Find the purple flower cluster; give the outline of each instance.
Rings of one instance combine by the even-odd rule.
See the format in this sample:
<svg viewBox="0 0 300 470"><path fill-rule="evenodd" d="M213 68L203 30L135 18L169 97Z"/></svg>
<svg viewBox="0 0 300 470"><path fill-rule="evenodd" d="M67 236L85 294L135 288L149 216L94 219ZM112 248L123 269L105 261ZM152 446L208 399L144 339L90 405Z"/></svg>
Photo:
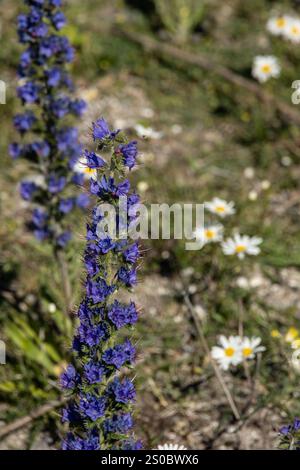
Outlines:
<svg viewBox="0 0 300 470"><path fill-rule="evenodd" d="M111 418L106 420L104 423L104 428L105 434L114 433L120 434L124 434L128 432L133 426L133 421L132 417L130 413L122 413L124 414L115 415Z"/></svg>
<svg viewBox="0 0 300 470"><path fill-rule="evenodd" d="M82 184L84 175L76 171L76 164L82 151L78 138L77 128L65 126L63 119L68 115L81 116L86 106L83 100L71 98L74 88L65 66L74 60L74 51L67 38L59 33L67 21L61 10L61 0L24 0L28 11L18 16L18 36L25 49L21 55L18 72L21 83L16 92L24 107L24 112L16 115L14 119L14 126L20 135L22 142L13 142L10 146L10 155L15 159L22 157L30 162L31 167L36 168L35 177L21 182L20 193L23 199L32 203L35 207L29 226L38 240L49 240L57 248L64 248L72 235L66 225L66 214L76 208L85 209L89 203L88 197L83 194L77 197L72 196L72 184Z"/></svg>
<svg viewBox="0 0 300 470"><path fill-rule="evenodd" d="M300 450L300 418L295 418L293 423L288 425L283 426L279 431L280 439L280 448L290 450Z"/></svg>
<svg viewBox="0 0 300 470"><path fill-rule="evenodd" d="M126 340L124 343L116 345L115 347L105 350L103 354L102 358L105 364L112 366L116 369L120 369L125 363L131 364L135 356L135 349L129 340Z"/></svg>
<svg viewBox="0 0 300 470"><path fill-rule="evenodd" d="M124 224L120 224L121 217L120 198L126 195L127 212L126 223L128 228L136 216L133 207L139 204L139 196L130 190L130 184L124 177L127 165L124 150L121 154L120 149L128 149L131 145L120 131L111 131L105 119L99 119L93 126L93 137L97 145L97 152L85 151L86 163L89 168L97 172L96 178L90 179L90 193L98 196L98 202L92 212L91 219L87 225L86 245L84 260L86 269L85 296L78 309L79 326L76 331L73 344L74 363L69 365L61 377L61 386L70 396L69 406L63 410L62 421L68 423L70 431L63 443L63 449L73 450L100 449L141 449L141 443L135 441L132 434L133 422L131 411L136 395L135 388L129 377L122 377L124 367L130 367L134 363L136 352L132 339L120 337L119 331L128 328L132 329L138 318L137 309L133 301L125 302L120 300L120 290L130 290L135 285L137 278L136 264L140 255L138 243L127 236L120 236L121 231L115 234L108 232L102 232L100 226L104 216L101 211L103 203L109 203L114 208L118 227L124 229ZM136 145L134 141L135 157L136 159ZM101 151L101 156L96 153Z"/></svg>

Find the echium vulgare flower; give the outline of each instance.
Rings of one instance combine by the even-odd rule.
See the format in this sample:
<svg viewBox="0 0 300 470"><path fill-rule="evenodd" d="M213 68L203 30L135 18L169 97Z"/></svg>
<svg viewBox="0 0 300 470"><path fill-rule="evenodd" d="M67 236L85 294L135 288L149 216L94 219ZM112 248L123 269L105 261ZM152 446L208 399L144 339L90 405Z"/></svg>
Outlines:
<svg viewBox="0 0 300 470"><path fill-rule="evenodd" d="M34 175L21 182L20 193L23 200L31 202L33 207L30 226L37 239L50 241L58 249L63 249L70 239L71 234L66 225L66 214L76 207L83 209L88 205L87 195L73 196L71 185L83 183L84 174L76 171L76 164L81 152L77 129L64 124L64 118L68 115L81 116L86 106L84 100L71 98L74 88L67 71L67 64L73 62L74 52L67 38L61 35L60 31L65 24L65 17L61 10L61 0L23 0L27 7L27 12L18 16L18 34L20 43L24 44L25 49L21 55L18 71L20 83L16 92L24 107L24 111L14 117L14 125L21 137L21 142L15 142L10 145L10 153L13 159L22 157L29 161Z"/></svg>
<svg viewBox="0 0 300 470"><path fill-rule="evenodd" d="M138 318L138 312L135 303L123 295L137 283L137 264L140 254L139 245L131 229L137 221L137 213L139 205L139 196L130 188L130 184L126 176L126 169L130 169L136 164L137 150L136 142L128 142L126 138L120 131L112 132L104 119L100 119L93 124L93 136L97 146L96 152L86 150L84 154L86 165L98 173L90 181L90 192L92 197L96 196L98 201L93 209L91 219L87 226L86 245L84 260L86 270L85 295L78 309L79 326L76 331L73 343L74 362L68 366L61 377L61 385L69 396L69 401L62 415L62 421L68 423L69 432L62 446L64 450L132 449L137 450L141 448L141 443L135 440L132 432L133 420L131 412L136 394L132 380L123 374L134 362L136 351L131 339L125 336L123 330L132 330ZM100 223L104 221L104 205L113 208L116 230L108 230Z"/></svg>
<svg viewBox="0 0 300 470"><path fill-rule="evenodd" d="M295 418L293 423L283 426L279 431L280 439L280 443L279 447L282 449L289 450L300 450L300 418Z"/></svg>

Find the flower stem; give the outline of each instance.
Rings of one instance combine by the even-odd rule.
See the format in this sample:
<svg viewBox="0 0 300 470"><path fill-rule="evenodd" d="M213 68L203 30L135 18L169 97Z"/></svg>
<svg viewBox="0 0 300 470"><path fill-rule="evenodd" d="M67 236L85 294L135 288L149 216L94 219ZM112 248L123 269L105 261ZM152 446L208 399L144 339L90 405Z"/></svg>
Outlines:
<svg viewBox="0 0 300 470"><path fill-rule="evenodd" d="M202 328L202 326L187 293L185 291L184 295L184 299L188 309L189 310L195 324L198 335L202 346L210 361L217 379L219 382L228 402L234 416L236 420L240 420L240 414L230 391L225 382L218 366L214 360L212 356Z"/></svg>

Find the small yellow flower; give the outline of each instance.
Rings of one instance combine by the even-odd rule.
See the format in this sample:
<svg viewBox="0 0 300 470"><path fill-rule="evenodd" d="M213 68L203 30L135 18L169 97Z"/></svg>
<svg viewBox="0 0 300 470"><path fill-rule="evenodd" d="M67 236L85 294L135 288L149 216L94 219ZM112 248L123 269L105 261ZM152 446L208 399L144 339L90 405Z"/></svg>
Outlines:
<svg viewBox="0 0 300 470"><path fill-rule="evenodd" d="M300 349L300 338L299 338L295 340L294 340L291 345L293 349Z"/></svg>
<svg viewBox="0 0 300 470"><path fill-rule="evenodd" d="M280 338L281 336L281 332L280 334L279 330L273 329L271 332L271 337L274 338Z"/></svg>
<svg viewBox="0 0 300 470"><path fill-rule="evenodd" d="M67 366L67 362L65 361L61 362L63 363L58 364L53 367L53 371L55 375L55 376L59 377L66 368Z"/></svg>
<svg viewBox="0 0 300 470"><path fill-rule="evenodd" d="M299 331L294 327L290 327L285 336L285 341L289 343L293 343L298 337L299 335Z"/></svg>

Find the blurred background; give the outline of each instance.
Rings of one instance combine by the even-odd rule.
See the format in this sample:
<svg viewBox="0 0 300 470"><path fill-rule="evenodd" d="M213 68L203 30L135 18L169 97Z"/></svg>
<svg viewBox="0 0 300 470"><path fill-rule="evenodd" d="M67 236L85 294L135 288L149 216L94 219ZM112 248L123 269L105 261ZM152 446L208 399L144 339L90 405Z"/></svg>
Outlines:
<svg viewBox="0 0 300 470"><path fill-rule="evenodd" d="M300 78L299 45L271 35L266 31L266 23L272 14L300 15L300 1L234 0L223 2L215 0L67 0L65 9L69 24L63 31L76 49L76 60L71 69L80 97L88 102L88 111L79 124L82 143L88 142L91 121L103 115L113 127L122 128L138 141L141 153L138 170L132 173L132 180L146 203L204 202L219 197L236 202L236 214L223 222L229 234L234 229L264 239L260 256L240 262L237 258L225 257L219 247L209 245L199 252L185 251L184 242L176 240L150 240L143 243L145 254L140 270L140 282L136 290L136 301L143 308L136 334L139 350L136 372L138 399L136 410L136 434L143 439L146 449L164 442L183 444L190 449L271 449L276 447L278 427L300 414L299 371L290 364L290 347L284 339L287 331L300 328L300 242L299 234L300 109L291 103L292 82ZM14 139L13 116L20 108L16 95L16 69L22 47L18 45L15 24L23 3L15 0L1 0L1 19L0 78L8 84L6 105L1 105L0 240L0 338L6 345L6 365L0 365L0 424L4 426L39 410L41 406L62 399L57 379L67 362L73 327L64 314L60 280L50 249L34 240L25 223L28 209L19 197L18 182L29 172L25 161L12 162L6 147ZM200 342L195 324L195 315L201 321L209 347L216 345L220 334L237 335L242 315L245 334L260 336L266 349L260 361L251 364L249 373L241 368L222 374L243 417L236 423ZM58 448L62 431L57 405L13 432L1 434L0 449L39 449ZM67 254L72 285L74 310L80 299L84 274L81 257L83 251L86 215L72 220L75 239ZM275 55L282 66L280 77L261 84L251 77L252 62L256 55ZM183 300L186 291L194 307L194 317Z"/></svg>

